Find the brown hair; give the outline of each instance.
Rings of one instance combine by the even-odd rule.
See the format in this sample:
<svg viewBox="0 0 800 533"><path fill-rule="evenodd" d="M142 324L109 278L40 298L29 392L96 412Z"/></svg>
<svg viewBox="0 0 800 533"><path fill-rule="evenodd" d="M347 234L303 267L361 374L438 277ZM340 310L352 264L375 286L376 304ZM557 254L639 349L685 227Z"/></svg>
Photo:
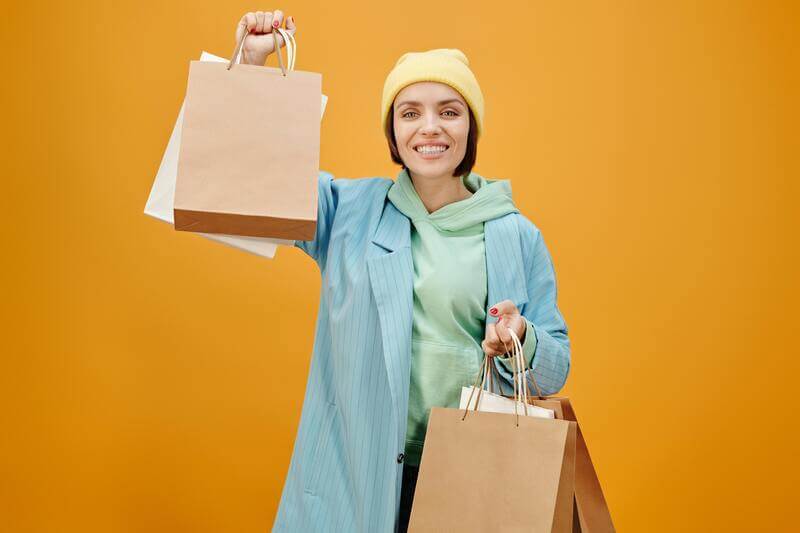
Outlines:
<svg viewBox="0 0 800 533"><path fill-rule="evenodd" d="M466 151L464 157L458 166L454 170L453 177L463 176L470 173L475 164L477 155L477 125L471 108L468 107L469 117L469 128ZM397 146L394 131L394 123L393 119L394 107L394 102L388 112L384 132L388 142L391 157L392 161L406 169L406 167L400 156Z"/></svg>

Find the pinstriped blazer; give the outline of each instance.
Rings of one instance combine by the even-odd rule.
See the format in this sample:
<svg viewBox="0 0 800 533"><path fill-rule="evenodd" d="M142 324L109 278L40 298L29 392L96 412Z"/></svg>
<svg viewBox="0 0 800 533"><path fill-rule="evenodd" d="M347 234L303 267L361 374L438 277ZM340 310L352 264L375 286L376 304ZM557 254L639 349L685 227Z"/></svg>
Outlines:
<svg viewBox="0 0 800 533"><path fill-rule="evenodd" d="M329 172L319 172L318 218L315 238L294 243L317 262L323 279L313 352L301 417L273 532L395 532L400 496L409 391L413 296L413 267L410 244L410 221L385 198L393 181L387 178L335 179ZM484 222L488 288L487 307L509 298L533 325L537 340L531 371L544 394L554 394L562 388L570 368L568 329L556 305L556 282L551 257L537 227L520 213L512 213ZM496 361L503 393L512 395L511 378L505 366ZM487 320L494 321L487 309Z"/></svg>

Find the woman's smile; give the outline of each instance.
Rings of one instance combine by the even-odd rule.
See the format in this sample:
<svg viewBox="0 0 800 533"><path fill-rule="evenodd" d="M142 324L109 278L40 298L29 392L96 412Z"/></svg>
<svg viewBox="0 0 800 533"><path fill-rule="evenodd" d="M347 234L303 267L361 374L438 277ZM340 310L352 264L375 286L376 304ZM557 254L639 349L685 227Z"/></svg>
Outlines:
<svg viewBox="0 0 800 533"><path fill-rule="evenodd" d="M414 150L420 158L427 160L431 160L443 158L445 153L449 150L449 146L441 144L422 144L415 147Z"/></svg>

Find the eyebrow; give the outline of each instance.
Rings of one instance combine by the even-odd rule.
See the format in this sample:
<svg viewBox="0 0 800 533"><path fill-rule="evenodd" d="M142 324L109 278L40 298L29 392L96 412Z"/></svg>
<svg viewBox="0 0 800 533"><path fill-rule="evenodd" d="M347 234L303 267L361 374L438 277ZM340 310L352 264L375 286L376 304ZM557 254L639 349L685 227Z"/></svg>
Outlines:
<svg viewBox="0 0 800 533"><path fill-rule="evenodd" d="M415 101L404 101L397 104L397 109L405 105L411 105L422 106L421 102ZM461 101L457 99L449 99L438 102L438 105L444 105L450 103L458 103L463 105Z"/></svg>

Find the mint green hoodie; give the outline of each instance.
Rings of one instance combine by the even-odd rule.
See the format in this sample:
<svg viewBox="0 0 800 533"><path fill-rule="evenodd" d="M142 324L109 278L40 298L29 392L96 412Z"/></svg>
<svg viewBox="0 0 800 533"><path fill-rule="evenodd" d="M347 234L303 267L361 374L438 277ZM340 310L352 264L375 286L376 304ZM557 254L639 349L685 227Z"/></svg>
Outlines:
<svg viewBox="0 0 800 533"><path fill-rule="evenodd" d="M405 453L407 465L419 465L431 406L458 407L462 386L471 386L475 381L483 355L481 344L484 338L488 289L484 241L484 222L518 210L512 200L511 187L508 180L488 180L473 172L462 177L465 187L474 194L466 199L454 202L429 213L419 197L407 170L403 168L388 193L388 197L395 207L411 220L411 249L413 258L414 280L411 375ZM536 341L532 325L528 323L523 346L528 365L532 360ZM511 370L510 356L500 360Z"/></svg>

